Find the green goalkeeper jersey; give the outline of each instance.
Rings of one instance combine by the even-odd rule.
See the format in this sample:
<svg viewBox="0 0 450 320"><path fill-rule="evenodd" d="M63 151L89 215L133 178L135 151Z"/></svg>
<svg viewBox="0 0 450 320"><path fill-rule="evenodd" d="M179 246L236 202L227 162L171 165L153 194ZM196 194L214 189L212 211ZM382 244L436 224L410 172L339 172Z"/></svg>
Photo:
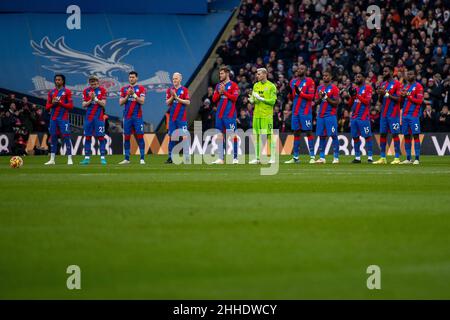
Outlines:
<svg viewBox="0 0 450 320"><path fill-rule="evenodd" d="M275 85L267 79L264 83L260 82L255 83L253 87L253 91L259 94L266 101L261 101L253 97L254 103L254 107L255 105L253 116L255 118L273 118L273 108L275 104L277 97L277 89Z"/></svg>

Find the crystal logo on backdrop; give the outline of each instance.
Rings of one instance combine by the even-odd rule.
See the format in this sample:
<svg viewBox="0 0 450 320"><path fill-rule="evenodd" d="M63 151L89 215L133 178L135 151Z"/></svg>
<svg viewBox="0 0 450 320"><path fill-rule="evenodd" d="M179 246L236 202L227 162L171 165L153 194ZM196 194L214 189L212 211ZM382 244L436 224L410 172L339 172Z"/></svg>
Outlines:
<svg viewBox="0 0 450 320"><path fill-rule="evenodd" d="M108 98L117 97L121 87L128 84L128 82L120 82L117 78L113 76L113 73L120 72L128 73L134 69L132 65L122 62L123 58L127 56L132 50L152 44L143 40L130 40L123 38L113 40L102 45L96 45L92 53L82 52L71 48L66 44L63 36L53 42L46 36L38 43L32 40L30 44L33 49L33 54L47 59L54 64L42 66L46 69L56 73L73 74L80 74L84 76L95 75L100 78L100 85L104 86L108 91ZM167 71L156 71L154 77L139 81L139 84L144 86L148 91L163 92L168 88L171 82ZM35 89L31 91L32 94L43 97L47 96L48 91L54 87L53 78L47 79L41 76L36 76L32 78ZM81 95L83 90L86 86L86 82L73 85L67 85L67 88L71 89L75 95Z"/></svg>

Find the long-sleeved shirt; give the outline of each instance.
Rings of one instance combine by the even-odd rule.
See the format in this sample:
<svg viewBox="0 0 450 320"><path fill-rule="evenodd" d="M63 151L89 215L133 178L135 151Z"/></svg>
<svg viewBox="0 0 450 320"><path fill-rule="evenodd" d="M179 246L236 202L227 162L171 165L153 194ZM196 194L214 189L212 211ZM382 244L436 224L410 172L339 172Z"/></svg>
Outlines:
<svg viewBox="0 0 450 320"><path fill-rule="evenodd" d="M261 101L254 97L254 104L255 106L253 116L255 118L273 118L273 108L276 102L277 98L277 89L275 85L267 79L264 83L260 81L254 84L253 89L253 93L257 93L260 97L264 98L264 101Z"/></svg>

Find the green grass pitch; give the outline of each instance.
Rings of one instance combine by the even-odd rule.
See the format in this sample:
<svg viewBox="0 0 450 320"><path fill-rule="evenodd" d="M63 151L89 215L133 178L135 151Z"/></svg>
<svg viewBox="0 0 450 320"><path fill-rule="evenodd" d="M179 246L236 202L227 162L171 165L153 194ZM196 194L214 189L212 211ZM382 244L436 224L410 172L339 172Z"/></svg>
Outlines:
<svg viewBox="0 0 450 320"><path fill-rule="evenodd" d="M145 166L137 165L137 158L133 158L133 164L126 167L116 165L123 157L110 156L106 167L99 166L99 157L93 157L91 166L83 167L77 164L82 158L77 156L73 168L65 165L65 158L58 157L56 167L43 166L48 157L24 157L24 168L9 169L9 157L0 157L0 298L65 299L332 299L450 299L450 157L423 156L420 166L399 166L351 165L351 157L342 157L340 165L280 165L280 172L274 176L260 176L259 166L243 165L210 166L206 165L172 166L164 165L164 156L150 156ZM81 267L81 290L67 290L66 285L66 267L74 264ZM381 290L368 290L366 267L377 264L381 269Z"/></svg>

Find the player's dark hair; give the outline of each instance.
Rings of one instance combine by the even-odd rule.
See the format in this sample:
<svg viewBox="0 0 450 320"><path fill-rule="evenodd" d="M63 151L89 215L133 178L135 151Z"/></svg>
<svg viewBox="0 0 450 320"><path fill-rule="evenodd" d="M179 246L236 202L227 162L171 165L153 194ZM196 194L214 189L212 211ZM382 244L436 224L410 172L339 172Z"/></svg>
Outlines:
<svg viewBox="0 0 450 320"><path fill-rule="evenodd" d="M230 69L228 66L222 66L221 68L220 66L219 72L222 71L227 72L225 73L230 73L231 70Z"/></svg>
<svg viewBox="0 0 450 320"><path fill-rule="evenodd" d="M59 77L63 80L63 85L64 87L66 83L66 79L64 75L62 74L55 74L54 77L54 82L58 76Z"/></svg>
<svg viewBox="0 0 450 320"><path fill-rule="evenodd" d="M413 67L411 67L407 69L407 72L411 72L409 71L413 72L414 75L416 75L416 69Z"/></svg>
<svg viewBox="0 0 450 320"><path fill-rule="evenodd" d="M130 71L129 74L130 75L134 74L137 78L138 77L138 73L135 71Z"/></svg>
<svg viewBox="0 0 450 320"><path fill-rule="evenodd" d="M334 78L333 77L331 70L328 68L326 69L322 72L322 76L326 73L330 75L330 78Z"/></svg>

